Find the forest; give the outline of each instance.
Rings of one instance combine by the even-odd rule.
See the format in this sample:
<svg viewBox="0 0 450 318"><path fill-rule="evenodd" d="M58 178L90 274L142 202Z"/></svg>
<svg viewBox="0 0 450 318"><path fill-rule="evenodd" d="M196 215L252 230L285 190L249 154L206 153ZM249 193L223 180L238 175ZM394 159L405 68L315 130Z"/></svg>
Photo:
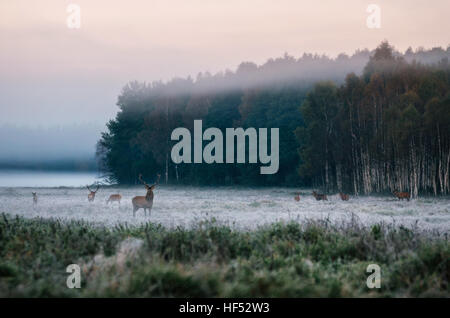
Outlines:
<svg viewBox="0 0 450 318"><path fill-rule="evenodd" d="M229 71L214 74L200 73L195 80L190 77L149 83L131 82L124 87L116 103L119 108L116 118L107 123L107 129L97 144L96 154L99 168L110 183L137 184L139 172L150 179L161 173L161 181L168 184L314 187L328 193L342 191L354 194L385 193L393 191L407 191L416 197L419 193L440 195L449 194L450 144L450 48L417 49L399 53L387 42L382 42L374 51L362 50L350 56L342 54L333 59L326 56L306 54L297 59L287 54L281 58L269 60L261 66L248 62L242 63L235 72ZM192 131L194 119L202 119L204 128L215 127L223 130L234 127L279 128L279 171L272 175L260 175L259 164L173 164L169 154L174 143L170 139L171 132L178 127L185 127Z"/></svg>

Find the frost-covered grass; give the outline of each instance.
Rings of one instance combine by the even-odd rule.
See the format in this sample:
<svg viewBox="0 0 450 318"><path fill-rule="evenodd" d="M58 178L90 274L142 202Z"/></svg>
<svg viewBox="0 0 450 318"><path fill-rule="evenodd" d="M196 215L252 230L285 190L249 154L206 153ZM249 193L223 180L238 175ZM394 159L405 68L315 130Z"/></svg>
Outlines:
<svg viewBox="0 0 450 318"><path fill-rule="evenodd" d="M447 236L437 232L384 224L365 226L354 219L344 223L332 223L328 220L307 220L301 224L296 222L271 224L249 231L242 231L218 224L213 220L199 223L188 228L170 229L153 223L137 226L104 227L80 221L62 222L50 219L30 219L2 214L0 218L0 297L84 297L88 296L137 297L214 297L435 297L450 297L450 246ZM80 290L66 288L66 266L73 263L80 264L82 283ZM381 268L381 289L368 289L366 268L369 264L378 264Z"/></svg>
<svg viewBox="0 0 450 318"><path fill-rule="evenodd" d="M201 221L214 217L219 224L241 229L254 229L261 225L277 222L303 222L308 219L320 219L327 218L334 222L344 222L356 216L362 224L368 225L382 222L408 226L416 225L422 229L434 229L444 232L450 231L450 198L425 197L409 201L400 201L392 196L371 196L351 197L349 202L341 201L338 195L329 195L329 201L316 201L311 194L311 190L302 190L300 202L293 200L296 190L283 188L237 188L158 187L155 191L154 205L151 216L146 218L142 210L138 211L137 216L133 218L132 213L131 198L137 195L145 195L143 186L125 188L109 187L100 189L93 204L87 201L87 188L0 188L0 212L15 214L26 217L58 218L62 220L82 220L111 227L119 224L140 225L150 221L172 228L179 226L189 227ZM123 196L121 205L114 203L108 206L106 200L110 194L119 193ZM39 199L38 205L34 207L32 203L31 191L37 191Z"/></svg>

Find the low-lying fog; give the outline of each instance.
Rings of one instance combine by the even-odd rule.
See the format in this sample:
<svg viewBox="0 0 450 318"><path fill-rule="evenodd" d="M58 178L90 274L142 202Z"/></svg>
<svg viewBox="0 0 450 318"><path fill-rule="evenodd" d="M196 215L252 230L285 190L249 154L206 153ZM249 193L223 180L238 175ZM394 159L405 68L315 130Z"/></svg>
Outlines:
<svg viewBox="0 0 450 318"><path fill-rule="evenodd" d="M239 189L233 188L159 187L154 191L155 195L153 209L150 216L145 217L142 209L133 218L131 200L135 195L145 195L145 189L141 186L124 188L100 188L93 203L89 203L87 199L88 192L86 188L0 188L0 213L16 214L26 217L58 218L64 220L84 220L107 226L122 224L136 225L150 221L169 227L184 226L188 227L200 221L215 218L217 222L241 229L252 229L263 224L280 221L296 221L301 222L307 219L320 219L329 218L331 222L351 221L352 215L364 224L368 225L378 222L393 223L410 227L417 223L420 228L428 230L438 230L443 233L448 233L450 229L450 198L421 198L409 201L398 201L395 197L385 196L353 197L347 202L341 201L338 195L330 195L327 202L317 201L312 197L310 189L301 191L301 201L294 201L295 189L277 188L257 188ZM110 194L120 193L123 197L120 205L116 202L107 206L106 201ZM34 207L31 191L36 191L38 195L38 204Z"/></svg>

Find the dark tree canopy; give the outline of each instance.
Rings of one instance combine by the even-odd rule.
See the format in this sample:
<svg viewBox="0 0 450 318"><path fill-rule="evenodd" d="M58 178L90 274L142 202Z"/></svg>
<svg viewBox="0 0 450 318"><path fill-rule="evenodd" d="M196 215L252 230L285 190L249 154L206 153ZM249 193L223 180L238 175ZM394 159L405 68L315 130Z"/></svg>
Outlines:
<svg viewBox="0 0 450 318"><path fill-rule="evenodd" d="M176 184L209 185L244 185L313 186L322 188L326 192L342 190L356 194L397 190L416 194L420 191L438 194L449 193L450 129L450 73L448 61L450 49L408 50L403 54L395 51L386 41L373 51L359 51L350 57L342 53L335 59L305 53L299 60L287 55L278 59L272 59L260 66L247 62L240 65L236 71L214 74L199 74L195 80L177 78L166 83L156 82L148 84L133 82L126 85L118 99L119 111L115 119L109 122L97 147L97 155L101 168L112 182L129 184L136 183L139 172L152 177L159 171L166 182ZM174 143L170 139L171 132L178 127L186 127L192 131L194 119L203 119L203 128L218 127L224 134L226 128L237 127L280 128L280 165L278 173L273 175L260 175L259 170L260 164L173 164L169 154Z"/></svg>

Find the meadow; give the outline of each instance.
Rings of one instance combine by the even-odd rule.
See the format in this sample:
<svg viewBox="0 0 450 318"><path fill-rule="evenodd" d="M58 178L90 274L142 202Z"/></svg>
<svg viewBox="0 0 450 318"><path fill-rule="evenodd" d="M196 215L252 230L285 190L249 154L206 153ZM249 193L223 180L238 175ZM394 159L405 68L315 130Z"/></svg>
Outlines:
<svg viewBox="0 0 450 318"><path fill-rule="evenodd" d="M408 201L400 201L392 195L368 196L351 196L349 201L342 201L337 194L328 195L328 201L316 201L311 194L311 189L240 187L204 187L160 186L156 188L153 208L150 216L145 217L142 209L133 217L131 199L137 195L145 195L144 186L124 187L100 187L94 202L88 202L87 196L89 192L86 188L74 188L68 187L52 188L0 187L0 213L4 212L29 218L55 218L67 221L76 221L81 220L101 226L113 227L119 225L141 226L150 221L172 229L180 226L190 228L203 221L213 218L221 225L228 226L233 229L253 230L257 227L279 222L296 222L301 223L312 219L317 220L328 219L333 223L347 222L354 217L367 226L380 223L391 223L408 227L416 226L424 230L437 230L442 233L448 233L450 229L450 199L446 197L422 197ZM120 206L117 202L106 204L107 198L114 193L122 194L122 200ZM39 204L33 205L31 192L37 192ZM299 190L301 198L299 202L294 200L295 195Z"/></svg>
<svg viewBox="0 0 450 318"><path fill-rule="evenodd" d="M424 230L414 226L410 228L386 223L363 225L356 217L342 222L332 222L327 218L298 222L278 222L259 226L251 230L241 230L217 223L214 218L186 227L180 226L172 228L149 222L139 225L123 225L107 226L76 220L60 220L53 218L25 218L2 213L0 217L0 297L450 297L450 246L447 235L435 230ZM73 262L81 267L81 289L71 289L66 286L66 267ZM381 269L381 288L369 289L365 283L369 275L366 271L368 264L378 264Z"/></svg>

